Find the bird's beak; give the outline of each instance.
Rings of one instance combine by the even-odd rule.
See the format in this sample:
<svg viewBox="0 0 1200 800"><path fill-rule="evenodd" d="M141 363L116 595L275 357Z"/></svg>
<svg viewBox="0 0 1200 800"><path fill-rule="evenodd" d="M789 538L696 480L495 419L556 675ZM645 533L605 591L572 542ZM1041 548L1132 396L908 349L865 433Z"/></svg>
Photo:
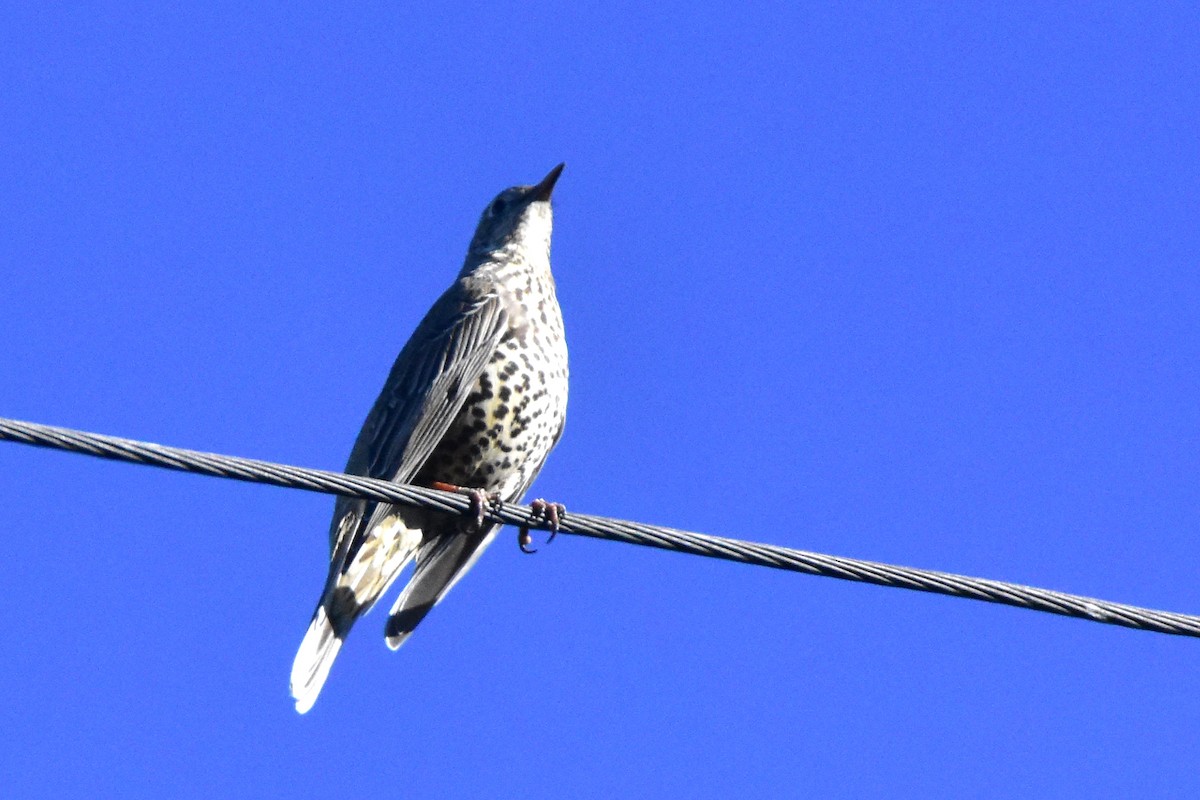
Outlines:
<svg viewBox="0 0 1200 800"><path fill-rule="evenodd" d="M560 163L549 172L544 179L531 189L530 196L534 201L549 201L554 187L558 178L565 167L565 163Z"/></svg>

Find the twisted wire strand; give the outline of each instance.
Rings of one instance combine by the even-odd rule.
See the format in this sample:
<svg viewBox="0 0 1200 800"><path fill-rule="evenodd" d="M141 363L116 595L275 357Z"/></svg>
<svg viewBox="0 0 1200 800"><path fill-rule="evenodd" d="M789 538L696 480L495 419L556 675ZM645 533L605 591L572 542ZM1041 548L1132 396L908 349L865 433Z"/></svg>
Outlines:
<svg viewBox="0 0 1200 800"><path fill-rule="evenodd" d="M1200 616L1144 608L1012 583L823 554L572 512L561 521L560 532L815 575L979 600L1109 624L1174 635L1200 637ZM453 513L467 513L470 500L459 494L347 474L190 450L70 429L0 418L0 440L218 477L427 508ZM484 512L491 522L547 530L546 521L534 518L528 506L507 504Z"/></svg>

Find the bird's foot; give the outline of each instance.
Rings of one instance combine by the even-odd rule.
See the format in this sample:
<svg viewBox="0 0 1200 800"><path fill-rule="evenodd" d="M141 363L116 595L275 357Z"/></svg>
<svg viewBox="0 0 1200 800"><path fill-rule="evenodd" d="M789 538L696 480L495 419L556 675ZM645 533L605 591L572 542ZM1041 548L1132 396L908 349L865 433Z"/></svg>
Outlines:
<svg viewBox="0 0 1200 800"><path fill-rule="evenodd" d="M500 510L504 504L499 492L490 492L476 488L464 487L438 481L431 483L431 488L463 494L469 498L470 504L466 514L468 532L475 532L481 529L485 522L485 514L489 508L494 511Z"/></svg>
<svg viewBox="0 0 1200 800"><path fill-rule="evenodd" d="M530 522L545 520L549 527L550 535L547 540L547 544L553 541L558 531L562 519L566 514L566 507L560 503L551 503L539 498L530 503ZM528 525L524 525L519 528L518 541L521 551L527 553L537 553L536 549L531 548L532 539Z"/></svg>

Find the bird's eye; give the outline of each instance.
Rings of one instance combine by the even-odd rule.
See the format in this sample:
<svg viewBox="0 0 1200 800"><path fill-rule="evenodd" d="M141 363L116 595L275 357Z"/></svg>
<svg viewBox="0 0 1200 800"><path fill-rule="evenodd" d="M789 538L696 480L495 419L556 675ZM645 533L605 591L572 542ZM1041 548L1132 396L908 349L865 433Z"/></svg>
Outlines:
<svg viewBox="0 0 1200 800"><path fill-rule="evenodd" d="M501 215L507 207L507 202L505 198L497 198L493 203L490 212L493 217Z"/></svg>

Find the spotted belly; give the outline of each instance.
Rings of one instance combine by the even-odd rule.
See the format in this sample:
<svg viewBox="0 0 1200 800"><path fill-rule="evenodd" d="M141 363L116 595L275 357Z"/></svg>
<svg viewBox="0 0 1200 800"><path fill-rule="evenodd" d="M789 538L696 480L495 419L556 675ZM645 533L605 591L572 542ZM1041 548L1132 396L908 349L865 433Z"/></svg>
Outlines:
<svg viewBox="0 0 1200 800"><path fill-rule="evenodd" d="M564 357L560 366L530 358L527 352L502 347L481 374L459 413L417 477L417 482L426 484L437 481L498 492L506 500L515 501L533 480L561 433L565 418L567 377Z"/></svg>

